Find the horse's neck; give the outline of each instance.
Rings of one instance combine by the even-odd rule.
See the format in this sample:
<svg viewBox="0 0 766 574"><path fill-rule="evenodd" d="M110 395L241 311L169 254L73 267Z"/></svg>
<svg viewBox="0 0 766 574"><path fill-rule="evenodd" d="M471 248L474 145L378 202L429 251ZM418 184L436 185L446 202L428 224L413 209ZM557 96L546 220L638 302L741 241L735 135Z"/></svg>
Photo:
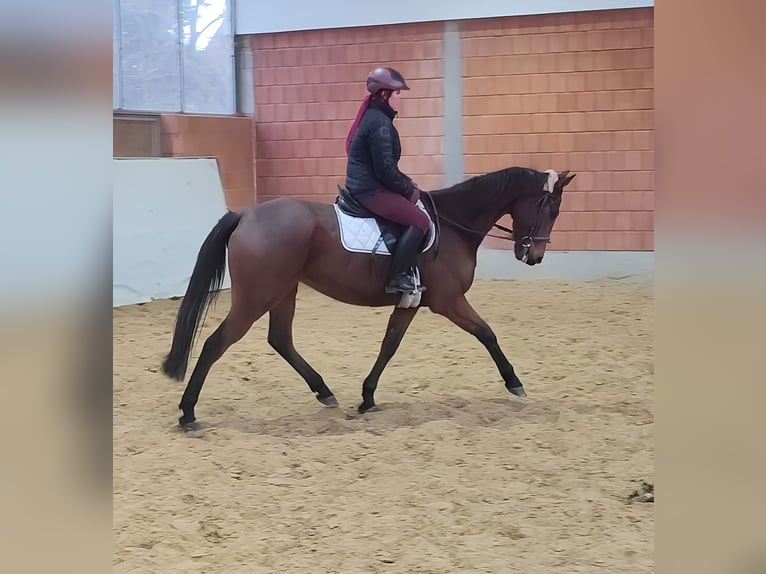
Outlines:
<svg viewBox="0 0 766 574"><path fill-rule="evenodd" d="M481 186L474 187L464 186L435 193L434 198L440 212L451 220L482 235L486 235L506 210L510 200L499 190Z"/></svg>

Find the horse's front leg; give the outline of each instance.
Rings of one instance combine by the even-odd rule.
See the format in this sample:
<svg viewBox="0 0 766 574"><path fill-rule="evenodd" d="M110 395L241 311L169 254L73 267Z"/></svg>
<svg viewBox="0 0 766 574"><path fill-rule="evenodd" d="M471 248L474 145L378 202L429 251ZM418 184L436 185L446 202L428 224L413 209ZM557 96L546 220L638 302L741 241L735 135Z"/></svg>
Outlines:
<svg viewBox="0 0 766 574"><path fill-rule="evenodd" d="M505 383L507 390L517 396L522 397L526 396L522 383L516 375L513 367L500 348L495 334L489 326L470 305L463 295L453 303L435 312L443 315L465 331L475 336L487 349L495 363Z"/></svg>
<svg viewBox="0 0 766 574"><path fill-rule="evenodd" d="M419 307L405 308L396 307L389 318L386 334L382 342L380 351L372 370L364 380L362 392L363 402L357 409L361 413L379 410L374 401L374 395L380 377L387 364L394 355L400 344Z"/></svg>

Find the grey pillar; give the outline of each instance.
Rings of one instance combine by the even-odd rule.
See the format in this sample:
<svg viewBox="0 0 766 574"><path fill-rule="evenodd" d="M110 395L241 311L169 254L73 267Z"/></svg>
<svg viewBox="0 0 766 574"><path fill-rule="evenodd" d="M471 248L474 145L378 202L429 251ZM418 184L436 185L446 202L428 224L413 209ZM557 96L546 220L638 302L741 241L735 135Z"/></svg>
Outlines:
<svg viewBox="0 0 766 574"><path fill-rule="evenodd" d="M236 101L237 99L236 112L239 114L254 116L254 97L253 70L253 54L247 37L236 37L235 46Z"/></svg>
<svg viewBox="0 0 766 574"><path fill-rule="evenodd" d="M445 186L450 186L463 181L464 173L462 114L462 72L460 26L460 21L445 21L443 54L444 68L444 174Z"/></svg>

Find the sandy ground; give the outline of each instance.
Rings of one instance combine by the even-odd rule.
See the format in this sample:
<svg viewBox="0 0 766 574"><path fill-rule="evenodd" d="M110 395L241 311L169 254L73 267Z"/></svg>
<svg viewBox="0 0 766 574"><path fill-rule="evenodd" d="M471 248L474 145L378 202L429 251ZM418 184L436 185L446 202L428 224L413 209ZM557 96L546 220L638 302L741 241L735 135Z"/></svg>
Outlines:
<svg viewBox="0 0 766 574"><path fill-rule="evenodd" d="M267 319L262 320L212 368L196 412L202 428L186 433L177 430L177 403L185 385L163 378L157 366L168 349L177 300L114 309L114 572L294 573L439 572L543 573L606 572L653 572L653 504L627 501L643 479L653 483L653 307L651 283L632 280L611 280L592 283L477 282L467 297L494 329L530 396L522 400L508 394L486 350L474 339L429 310L421 310L382 379L376 396L381 412L357 416L362 381L377 354L389 311L344 306L307 289L300 291L295 327L296 347L323 376L342 406L329 410L316 401L304 382L266 343ZM224 293L206 319L203 336L210 334L228 309L229 293Z"/></svg>

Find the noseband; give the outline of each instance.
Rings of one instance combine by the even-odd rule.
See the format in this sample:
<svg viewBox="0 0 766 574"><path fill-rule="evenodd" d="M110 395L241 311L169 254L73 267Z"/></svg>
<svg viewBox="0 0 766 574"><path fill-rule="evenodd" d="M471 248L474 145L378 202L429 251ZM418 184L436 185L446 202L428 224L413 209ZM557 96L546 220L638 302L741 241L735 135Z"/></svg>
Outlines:
<svg viewBox="0 0 766 574"><path fill-rule="evenodd" d="M533 235L537 231L541 224L541 214L549 195L547 192L536 203L538 215L535 221L531 227L528 234L521 239L521 245L523 248L522 261L526 262L531 248L536 241L550 243L550 236L543 236Z"/></svg>

